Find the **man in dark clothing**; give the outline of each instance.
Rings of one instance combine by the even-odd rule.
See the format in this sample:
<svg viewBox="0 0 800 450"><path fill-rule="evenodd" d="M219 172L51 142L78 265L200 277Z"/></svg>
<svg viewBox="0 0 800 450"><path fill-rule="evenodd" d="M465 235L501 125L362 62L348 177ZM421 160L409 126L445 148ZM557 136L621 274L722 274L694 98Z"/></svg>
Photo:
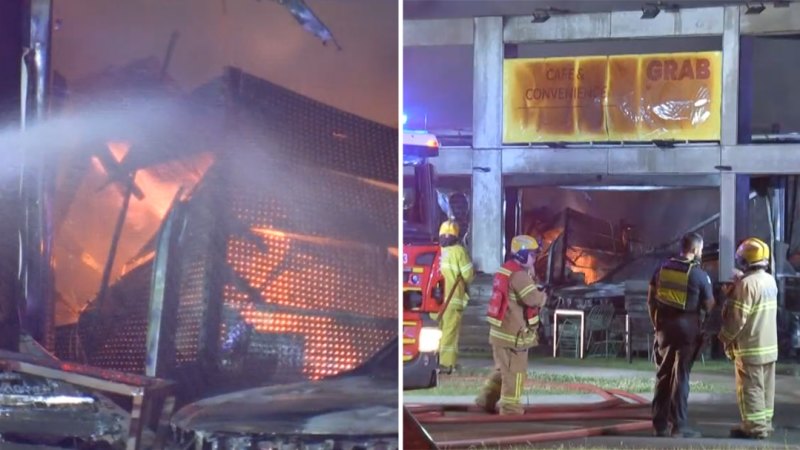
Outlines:
<svg viewBox="0 0 800 450"><path fill-rule="evenodd" d="M711 311L714 306L712 283L708 275L700 266L703 244L702 237L696 233L689 233L682 238L680 255L669 259L662 264L652 277L648 297L648 308L655 331L657 378L652 408L654 429L656 436L700 437L699 433L689 428L687 416L690 371L701 340L701 310Z"/></svg>

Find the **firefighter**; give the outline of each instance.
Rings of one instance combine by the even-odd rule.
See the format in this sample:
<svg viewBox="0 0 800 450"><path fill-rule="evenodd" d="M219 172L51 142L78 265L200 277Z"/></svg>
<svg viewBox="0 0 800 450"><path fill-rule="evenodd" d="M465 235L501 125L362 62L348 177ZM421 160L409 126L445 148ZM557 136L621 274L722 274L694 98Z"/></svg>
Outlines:
<svg viewBox="0 0 800 450"><path fill-rule="evenodd" d="M664 261L653 275L648 294L648 309L655 333L657 376L652 407L654 432L655 436L700 437L699 433L688 427L688 401L690 372L695 358L702 345L701 309L709 312L714 308L713 287L709 276L700 266L703 244L702 237L696 233L688 233L681 239L681 254Z"/></svg>
<svg viewBox="0 0 800 450"><path fill-rule="evenodd" d="M770 250L767 244L756 238L748 238L739 245L736 252L736 263L743 272L735 279L732 292L723 310L723 322L719 337L725 347L726 354L734 360L738 402L742 423L731 431L731 437L759 439L767 438L773 430L771 425L774 412L775 365L778 355L777 318L777 301L778 289L774 277L767 272L770 258Z"/></svg>
<svg viewBox="0 0 800 450"><path fill-rule="evenodd" d="M520 401L527 375L528 363L528 349L538 345L539 310L544 304L547 298L543 288L536 283L534 269L535 257L541 247L535 238L525 235L520 235L513 238L511 244L511 257L495 274L487 316L490 327L489 339L492 349L495 368L475 401L478 406L489 412L494 413L499 403L500 415L517 415L525 413Z"/></svg>
<svg viewBox="0 0 800 450"><path fill-rule="evenodd" d="M439 348L440 372L450 374L456 367L458 348L458 340L463 312L468 302L467 287L474 277L473 265L465 249L459 242L459 227L456 222L449 220L441 224L439 232L439 241L441 246L439 267L444 280L444 302L442 306L441 319L442 335Z"/></svg>

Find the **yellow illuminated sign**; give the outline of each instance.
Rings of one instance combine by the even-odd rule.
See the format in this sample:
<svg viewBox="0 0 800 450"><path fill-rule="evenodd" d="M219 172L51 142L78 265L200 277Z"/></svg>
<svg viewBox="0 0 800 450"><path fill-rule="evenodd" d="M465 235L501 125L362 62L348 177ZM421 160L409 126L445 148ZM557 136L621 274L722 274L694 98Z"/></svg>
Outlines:
<svg viewBox="0 0 800 450"><path fill-rule="evenodd" d="M507 144L541 142L635 141L669 140L712 141L720 138L721 80L721 52L683 53L505 60L504 65L504 119L503 142Z"/></svg>

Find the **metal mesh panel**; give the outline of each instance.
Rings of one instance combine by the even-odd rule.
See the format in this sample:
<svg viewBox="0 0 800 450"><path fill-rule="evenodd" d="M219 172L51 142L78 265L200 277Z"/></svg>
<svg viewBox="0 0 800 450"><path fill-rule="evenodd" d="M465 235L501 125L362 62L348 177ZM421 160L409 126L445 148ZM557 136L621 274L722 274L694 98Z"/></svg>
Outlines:
<svg viewBox="0 0 800 450"><path fill-rule="evenodd" d="M69 359L83 361L90 365L103 368L142 374L145 360L149 286L152 272L150 265L146 264L134 269L119 281L110 289L102 308L96 301L91 309L81 315L78 325L77 341L71 342Z"/></svg>
<svg viewBox="0 0 800 450"><path fill-rule="evenodd" d="M247 142L262 140L255 151L245 142L217 153L215 163L189 201L177 254L168 257L168 265L177 264L179 294L165 299L164 333L169 335L165 376L179 381L186 398L241 386L323 378L359 366L397 335L397 186L397 131L306 99L270 84L243 75L235 97L241 130L248 130ZM140 293L136 302L115 303L114 321L108 322L100 340L90 350L90 359L101 366L143 373L148 296ZM256 131L243 125L248 121L257 125ZM150 279L136 283L149 286Z"/></svg>
<svg viewBox="0 0 800 450"><path fill-rule="evenodd" d="M199 201L190 201L187 214L185 236L182 242L179 258L175 263L179 264L180 282L177 310L174 327L175 357L174 364L178 366L198 362L205 335L208 303L212 300L208 293L209 275L211 269L213 228L215 224L213 216L215 212L214 203ZM197 193L198 200L213 196L211 191L217 187L206 181Z"/></svg>
<svg viewBox="0 0 800 450"><path fill-rule="evenodd" d="M146 335L141 332L147 329L147 311L145 302L145 308L130 309L132 315L114 326L115 332L112 338L108 339L92 353L88 363L94 366L134 373L141 373L144 366L145 356Z"/></svg>
<svg viewBox="0 0 800 450"><path fill-rule="evenodd" d="M397 151L398 143L396 130L314 101L271 83L230 68L229 74L234 86L238 103L247 109L247 117L254 118L266 139L277 144L277 151L297 162L311 162L315 165L393 184L397 183L398 169Z"/></svg>
<svg viewBox="0 0 800 450"><path fill-rule="evenodd" d="M239 161L231 162L227 168L238 175L229 185L228 193L236 221L262 239L263 245L232 233L228 241L227 259L232 269L232 281L224 286L222 319L228 329L233 329L242 321L252 328L253 334L277 337L296 336L302 344L302 376L312 379L322 378L359 366L396 335L396 264L386 249L387 231L395 229L379 219L380 215L396 203L396 191L379 186L372 186L356 178L331 172L278 165L266 159L250 156L246 168ZM260 359L276 380L297 378L297 368L290 357L285 368L266 355L260 356L251 347L247 354L251 365ZM284 184L299 179L304 187L294 189ZM221 332L220 341L223 346L231 339ZM283 178L282 173L291 173L291 177Z"/></svg>

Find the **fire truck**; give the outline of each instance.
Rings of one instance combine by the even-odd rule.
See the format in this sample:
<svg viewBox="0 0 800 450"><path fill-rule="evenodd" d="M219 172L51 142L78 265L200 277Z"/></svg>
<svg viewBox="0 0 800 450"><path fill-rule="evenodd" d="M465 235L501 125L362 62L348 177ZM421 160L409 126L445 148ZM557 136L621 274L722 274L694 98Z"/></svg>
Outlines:
<svg viewBox="0 0 800 450"><path fill-rule="evenodd" d="M429 133L405 131L403 138L404 184L403 191L403 381L405 390L430 388L437 385L438 350L441 333L437 323L431 316L438 312L443 299L443 281L439 272L439 248L437 242L437 229L442 215L436 207L434 185L434 170L428 159L438 155L439 143L435 136Z"/></svg>

